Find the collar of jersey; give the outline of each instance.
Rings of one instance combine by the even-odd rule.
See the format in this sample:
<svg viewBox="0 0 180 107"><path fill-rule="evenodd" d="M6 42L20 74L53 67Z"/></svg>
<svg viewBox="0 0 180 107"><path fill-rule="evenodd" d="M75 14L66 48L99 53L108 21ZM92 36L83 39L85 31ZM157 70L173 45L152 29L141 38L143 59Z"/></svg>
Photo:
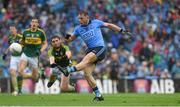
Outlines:
<svg viewBox="0 0 180 107"><path fill-rule="evenodd" d="M81 25L81 27L87 27L90 23L91 25L91 20L88 21L90 22L86 25Z"/></svg>
<svg viewBox="0 0 180 107"><path fill-rule="evenodd" d="M62 47L62 45L60 45L60 47L58 51L60 51L61 51ZM53 49L53 51L57 51L56 49L52 47Z"/></svg>
<svg viewBox="0 0 180 107"><path fill-rule="evenodd" d="M14 39L18 36L18 32L16 35L11 34L12 38L14 38Z"/></svg>
<svg viewBox="0 0 180 107"><path fill-rule="evenodd" d="M31 32L35 32L39 29L37 27L37 29L33 31L34 30L30 29Z"/></svg>

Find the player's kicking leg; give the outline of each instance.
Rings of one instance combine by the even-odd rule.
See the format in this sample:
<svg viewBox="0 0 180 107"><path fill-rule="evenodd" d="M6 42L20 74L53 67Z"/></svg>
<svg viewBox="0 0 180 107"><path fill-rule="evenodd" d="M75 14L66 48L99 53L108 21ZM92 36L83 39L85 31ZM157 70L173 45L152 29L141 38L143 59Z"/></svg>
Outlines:
<svg viewBox="0 0 180 107"><path fill-rule="evenodd" d="M70 66L66 68L63 68L58 66L58 67L62 73L66 76L70 75L68 74L70 73L83 70L87 67L89 66L89 64L93 63L93 62L97 60L95 59L97 59L95 54L91 52L87 54L80 63L75 66Z"/></svg>
<svg viewBox="0 0 180 107"><path fill-rule="evenodd" d="M92 76L91 72L94 71L95 67L95 64L94 63L97 59L96 54L92 52L91 52L87 54L80 63L75 66L69 67L66 68L68 69L60 68L62 67L59 68L62 73L66 76L70 75L68 74L70 73L78 71L84 70L86 74L86 79L93 90L96 96L94 99L94 101L103 101L104 99L100 93L100 92L93 77ZM102 55L103 58L104 56L103 52L102 54L99 55Z"/></svg>

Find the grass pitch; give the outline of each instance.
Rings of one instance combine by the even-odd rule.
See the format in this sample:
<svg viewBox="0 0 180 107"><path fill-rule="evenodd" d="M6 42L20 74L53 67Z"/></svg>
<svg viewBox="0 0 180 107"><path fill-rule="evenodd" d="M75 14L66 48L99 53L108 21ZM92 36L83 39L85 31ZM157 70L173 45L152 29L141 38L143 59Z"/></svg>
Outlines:
<svg viewBox="0 0 180 107"><path fill-rule="evenodd" d="M111 94L105 94L104 96L105 100L101 102L93 102L92 100L94 96L93 94L88 94L62 93L64 94L52 95L41 95L29 94L25 94L18 96L13 96L10 94L0 94L0 106L180 106L180 93L170 94L139 94L131 93L125 94L127 93Z"/></svg>

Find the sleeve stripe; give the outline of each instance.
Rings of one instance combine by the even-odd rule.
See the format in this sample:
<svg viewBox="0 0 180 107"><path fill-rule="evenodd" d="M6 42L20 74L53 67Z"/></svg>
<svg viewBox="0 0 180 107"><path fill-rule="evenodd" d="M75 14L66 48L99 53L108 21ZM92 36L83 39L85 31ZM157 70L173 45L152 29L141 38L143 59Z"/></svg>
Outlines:
<svg viewBox="0 0 180 107"><path fill-rule="evenodd" d="M18 34L16 35L22 38L23 36L24 35Z"/></svg>

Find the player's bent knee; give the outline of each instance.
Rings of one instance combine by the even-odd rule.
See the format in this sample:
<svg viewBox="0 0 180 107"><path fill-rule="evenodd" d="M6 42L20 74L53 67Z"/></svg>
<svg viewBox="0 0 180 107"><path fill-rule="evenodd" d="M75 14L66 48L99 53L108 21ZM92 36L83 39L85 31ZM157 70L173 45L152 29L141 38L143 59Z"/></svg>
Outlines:
<svg viewBox="0 0 180 107"><path fill-rule="evenodd" d="M12 76L16 76L16 71L14 70L10 70L10 75Z"/></svg>
<svg viewBox="0 0 180 107"><path fill-rule="evenodd" d="M25 68L26 67L22 64L20 64L19 69L19 73L23 73L23 72Z"/></svg>
<svg viewBox="0 0 180 107"><path fill-rule="evenodd" d="M19 75L22 76L23 76L23 70L19 70Z"/></svg>

